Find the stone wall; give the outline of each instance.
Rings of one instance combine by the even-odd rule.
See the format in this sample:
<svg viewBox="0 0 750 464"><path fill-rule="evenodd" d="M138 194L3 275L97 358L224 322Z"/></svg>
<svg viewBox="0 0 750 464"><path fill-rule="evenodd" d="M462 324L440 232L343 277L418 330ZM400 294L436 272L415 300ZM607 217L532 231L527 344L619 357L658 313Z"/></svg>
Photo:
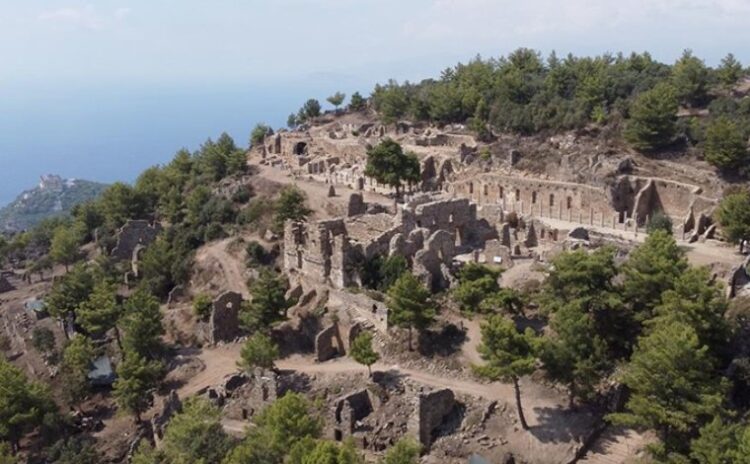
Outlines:
<svg viewBox="0 0 750 464"><path fill-rule="evenodd" d="M177 393L173 390L169 395L162 400L160 406L158 406L157 411L151 420L151 428L153 432L153 439L156 446L158 447L164 435L164 433L169 422L173 416L182 410L182 403Z"/></svg>
<svg viewBox="0 0 750 464"><path fill-rule="evenodd" d="M388 310L386 304L383 302L375 300L362 293L353 293L343 290L333 290L329 293L328 308L340 311L353 311L358 316L369 322L374 327L382 332L386 331L388 327Z"/></svg>
<svg viewBox="0 0 750 464"><path fill-rule="evenodd" d="M471 199L481 206L498 205L505 211L513 211L526 215L535 215L571 221L611 224L613 217L616 223L624 223L629 219L633 219L643 226L652 215L660 210L680 223L692 207L697 211L705 211L714 207L718 200L703 196L700 187L663 179L632 176L620 176L610 185L589 185L541 179L491 174L485 174L473 179L465 179L449 185L445 190L459 197Z"/></svg>
<svg viewBox="0 0 750 464"><path fill-rule="evenodd" d="M334 438L339 441L349 437L356 431L356 423L371 414L375 409L372 396L367 389L362 389L344 396L334 401L333 420L334 424Z"/></svg>
<svg viewBox="0 0 750 464"><path fill-rule="evenodd" d="M455 406L455 396L452 390L448 389L442 389L429 392L423 392L418 394L415 399L414 411L412 413L407 424L407 428L408 434L417 440L428 449L432 442L433 431L442 424L446 416L450 414Z"/></svg>
<svg viewBox="0 0 750 464"><path fill-rule="evenodd" d="M242 302L242 295L235 292L228 291L220 295L213 303L209 323L210 339L211 343L227 342L231 342L237 339L241 334L239 317L239 313Z"/></svg>
<svg viewBox="0 0 750 464"><path fill-rule="evenodd" d="M4 275L0 275L0 293L3 293L11 291L15 289L15 288Z"/></svg>
<svg viewBox="0 0 750 464"><path fill-rule="evenodd" d="M228 378L222 386L217 387L225 397L223 410L227 418L238 420L246 420L263 410L267 406L283 395L289 389L282 380L283 378L273 371L255 367L252 372L233 375Z"/></svg>
<svg viewBox="0 0 750 464"><path fill-rule="evenodd" d="M145 220L129 220L126 224L122 226L116 234L117 240L116 244L110 255L117 260L132 260L136 258L135 251L141 247L146 247L154 241L161 230L161 226L158 223L152 224Z"/></svg>
<svg viewBox="0 0 750 464"><path fill-rule="evenodd" d="M316 360L319 362L323 362L336 357L344 355L345 353L344 345L341 337L338 324L334 324L324 329L317 334L315 338L315 348Z"/></svg>
<svg viewBox="0 0 750 464"><path fill-rule="evenodd" d="M426 195L422 194L408 199L394 217L386 213L360 214L351 217L306 223L287 222L285 226L284 247L284 269L291 274L298 274L311 283L328 285L338 289L360 284L361 280L358 272L363 263L374 258L397 254L404 256L432 288L445 288L448 280L447 268L456 255L473 247L481 247L486 240L497 237L497 232L486 220L477 218L477 207L466 199L447 198L442 195Z"/></svg>

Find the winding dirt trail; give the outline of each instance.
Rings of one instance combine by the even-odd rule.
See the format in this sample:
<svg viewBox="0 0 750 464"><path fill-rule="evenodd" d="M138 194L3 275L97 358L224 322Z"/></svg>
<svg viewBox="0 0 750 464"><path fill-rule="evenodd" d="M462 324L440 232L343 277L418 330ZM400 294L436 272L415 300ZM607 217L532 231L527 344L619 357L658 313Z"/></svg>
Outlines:
<svg viewBox="0 0 750 464"><path fill-rule="evenodd" d="M227 251L227 247L234 238L229 238L210 243L199 249L196 255L196 262L201 263L215 262L219 267L226 283L225 290L231 290L242 294L244 298L249 298L249 293L246 285L245 272L245 266L241 259L231 254Z"/></svg>
<svg viewBox="0 0 750 464"><path fill-rule="evenodd" d="M497 382L489 383L482 383L468 377L448 377L386 363L376 363L372 370L388 371L419 383L436 388L450 388L456 392L513 405L514 393L511 385ZM241 347L238 343L202 350L198 357L207 367L178 389L179 397L185 398L196 394L203 389L220 384L224 378L238 370L237 363ZM309 357L296 355L276 362L277 368L281 370L290 370L307 374L338 374L366 372L366 368L348 358L340 358L322 363L316 363ZM524 400L529 410L551 408L556 409L565 408L565 399L548 388L524 379L522 385ZM535 414L529 414L529 424L533 425L539 423Z"/></svg>

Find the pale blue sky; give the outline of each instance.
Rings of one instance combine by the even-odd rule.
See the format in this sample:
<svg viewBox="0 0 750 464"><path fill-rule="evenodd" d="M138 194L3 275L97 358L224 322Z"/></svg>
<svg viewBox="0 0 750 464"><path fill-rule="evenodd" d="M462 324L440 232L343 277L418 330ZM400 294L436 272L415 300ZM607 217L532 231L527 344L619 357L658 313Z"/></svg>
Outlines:
<svg viewBox="0 0 750 464"><path fill-rule="evenodd" d="M168 160L179 147L197 148L202 140L226 130L243 145L253 125L260 120L279 126L308 96L322 100L336 90L369 92L374 84L390 78L416 80L439 75L440 70L477 55L496 57L520 47L582 55L648 50L661 61L672 62L688 47L713 66L730 50L747 66L750 60L750 0L187 0L0 0L0 206L36 182L40 174L51 173L102 181L131 180L147 166Z"/></svg>
<svg viewBox="0 0 750 464"><path fill-rule="evenodd" d="M730 50L745 62L750 60L750 0L283 0L45 0L1 0L0 5L0 82L60 80L78 82L121 80L164 83L257 80L295 80L301 77L335 75L357 80L388 77L417 78L477 53L487 56L500 55L521 46L586 54L614 51L649 50L658 58L671 61L686 47L713 63Z"/></svg>

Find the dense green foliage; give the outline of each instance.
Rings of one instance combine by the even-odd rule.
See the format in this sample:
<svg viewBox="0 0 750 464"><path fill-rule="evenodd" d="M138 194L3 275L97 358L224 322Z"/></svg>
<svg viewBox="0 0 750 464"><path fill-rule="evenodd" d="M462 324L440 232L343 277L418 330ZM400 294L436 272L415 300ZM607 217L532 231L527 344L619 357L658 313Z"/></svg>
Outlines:
<svg viewBox="0 0 750 464"><path fill-rule="evenodd" d="M257 332L248 338L243 346L240 354L241 358L239 365L242 369L250 371L254 368L258 367L266 369L272 369L276 360L279 358L279 351L277 346L267 334Z"/></svg>
<svg viewBox="0 0 750 464"><path fill-rule="evenodd" d="M406 272L402 274L388 290L389 322L398 327L409 329L408 344L409 350L413 350L412 339L412 330L422 331L432 324L435 318L437 310L431 299L430 291L410 273Z"/></svg>
<svg viewBox="0 0 750 464"><path fill-rule="evenodd" d="M391 449L389 449L384 458L380 463L383 464L418 464L420 455L422 449L422 445L410 438L403 438L396 443Z"/></svg>
<svg viewBox="0 0 750 464"><path fill-rule="evenodd" d="M414 121L465 124L481 138L486 139L494 132L511 132L531 134L579 129L593 124L610 126L615 135L622 130L625 138L637 150L652 151L668 147L685 138L697 143L696 129L700 132L704 124L695 120L678 121L678 106L710 109L710 121L722 115L733 117L746 137L750 118L750 98L736 100L722 95L747 73L733 55L729 54L715 70L710 68L688 50L671 66L657 62L648 53L625 55L606 54L594 57L558 56L553 52L545 61L537 52L527 49L519 49L506 56L488 60L478 57L468 62L444 70L439 78L415 83L390 81L374 88L371 98L371 105L386 124L404 118Z"/></svg>
<svg viewBox="0 0 750 464"><path fill-rule="evenodd" d="M650 234L657 230L662 230L670 234L674 233L673 232L673 223L670 217L661 211L657 211L649 220L646 231Z"/></svg>
<svg viewBox="0 0 750 464"><path fill-rule="evenodd" d="M268 330L273 324L286 318L286 311L290 305L285 296L288 286L285 278L268 269L263 269L260 274L259 278L252 282L250 286L250 292L252 296L252 301L244 302L239 316L243 327L249 331Z"/></svg>
<svg viewBox="0 0 750 464"><path fill-rule="evenodd" d="M711 417L719 411L723 401L723 384L715 381L715 362L708 353L707 347L701 345L697 334L689 325L679 322L670 322L657 325L651 333L640 340L631 360L622 376L622 382L631 389L631 395L626 406L629 412L611 415L616 423L645 426L657 430L662 441L661 446L665 449L658 454L674 450L684 451L691 433L701 421Z"/></svg>
<svg viewBox="0 0 750 464"><path fill-rule="evenodd" d="M337 91L337 92L327 98L327 101L332 105L338 109L338 107L342 105L346 97L346 94Z"/></svg>
<svg viewBox="0 0 750 464"><path fill-rule="evenodd" d="M250 145L253 147L263 144L264 139L268 136L273 134L273 129L269 126L262 123L258 123L251 132L250 141Z"/></svg>
<svg viewBox="0 0 750 464"><path fill-rule="evenodd" d="M11 364L0 355L0 440L7 440L14 449L18 446L18 442L24 434L43 425L47 415L56 413L56 407L46 387L39 383L28 381L22 371Z"/></svg>
<svg viewBox="0 0 750 464"><path fill-rule="evenodd" d="M373 337L370 332L361 332L353 341L350 348L350 355L354 360L360 364L367 366L369 375L372 376L371 366L377 362L381 356L374 350L372 345Z"/></svg>
<svg viewBox="0 0 750 464"><path fill-rule="evenodd" d="M297 221L303 221L312 212L308 207L306 203L306 196L300 189L294 186L284 187L279 194L278 198L275 203L274 226L274 230L279 233L283 232L284 223L288 220Z"/></svg>
<svg viewBox="0 0 750 464"><path fill-rule="evenodd" d="M678 101L673 87L665 83L661 83L636 97L630 109L630 118L624 133L626 140L637 149L643 151L659 150L673 143L677 134L677 119Z"/></svg>
<svg viewBox="0 0 750 464"><path fill-rule="evenodd" d="M743 240L750 239L750 192L745 190L729 194L724 197L715 213L715 217L721 225L728 240L737 243Z"/></svg>
<svg viewBox="0 0 750 464"><path fill-rule="evenodd" d="M395 188L398 196L404 183L411 184L417 183L420 179L420 167L418 157L413 153L405 153L400 144L390 139L386 139L367 151L367 163L365 169L365 175L374 179L378 182Z"/></svg>
<svg viewBox="0 0 750 464"><path fill-rule="evenodd" d="M706 138L704 146L705 158L708 162L721 169L729 170L733 169L735 170L745 166L750 155L747 144L747 132L743 131L737 124L725 116L720 116L712 121L706 128Z"/></svg>
<svg viewBox="0 0 750 464"><path fill-rule="evenodd" d="M276 401L253 419L256 427L249 429L245 439L228 455L223 464L235 464L256 463L281 464L286 456L302 440L319 438L322 430L322 421L313 415L311 405L303 396L295 393L289 393Z"/></svg>
<svg viewBox="0 0 750 464"><path fill-rule="evenodd" d="M93 344L89 338L82 335L77 335L72 338L64 348L60 370L63 380L63 391L66 401L71 405L79 405L85 398L90 390L90 386L88 378L88 374L95 357L96 352Z"/></svg>
<svg viewBox="0 0 750 464"><path fill-rule="evenodd" d="M204 399L198 398L190 398L184 404L182 410L171 419L164 435L162 445L157 452L147 445L141 445L133 459L133 463L148 464L206 464L219 463L231 448L232 444L230 438L224 431L220 420L221 416L220 410Z"/></svg>
<svg viewBox="0 0 750 464"><path fill-rule="evenodd" d="M62 217L75 210L77 206L97 198L107 187L103 184L81 180L76 180L71 183L64 183L58 188L35 188L22 193L12 202L0 209L0 231L11 230L20 231L30 229L40 224L46 219L54 217Z"/></svg>
<svg viewBox="0 0 750 464"><path fill-rule="evenodd" d="M192 303L193 311L198 318L204 320L208 319L210 315L213 303L213 299L209 294L202 293L195 296Z"/></svg>
<svg viewBox="0 0 750 464"><path fill-rule="evenodd" d="M408 262L402 255L394 254L384 259L381 255L375 255L372 259L365 261L359 270L363 286L376 290L383 291L387 291L403 273L408 271Z"/></svg>
<svg viewBox="0 0 750 464"><path fill-rule="evenodd" d="M468 263L461 270L459 274L459 285L455 287L452 293L455 300L459 305L460 309L467 312L480 312L486 309L491 309L482 303L492 296L500 292L500 288L498 279L502 271L475 263Z"/></svg>
<svg viewBox="0 0 750 464"><path fill-rule="evenodd" d="M164 366L161 362L154 360L149 360L135 352L126 352L124 358L117 368L117 379L114 384L113 395L121 411L132 414L137 422L141 422L141 414L149 409L155 391L163 375Z"/></svg>
<svg viewBox="0 0 750 464"><path fill-rule="evenodd" d="M522 407L519 381L520 377L530 374L534 371L536 362L535 347L537 343L537 338L532 329L527 328L525 332L519 332L514 322L499 315L492 315L481 326L481 342L477 349L485 364L473 367L480 376L496 381L500 380L512 382L515 390L516 404L520 423L524 429L528 429Z"/></svg>

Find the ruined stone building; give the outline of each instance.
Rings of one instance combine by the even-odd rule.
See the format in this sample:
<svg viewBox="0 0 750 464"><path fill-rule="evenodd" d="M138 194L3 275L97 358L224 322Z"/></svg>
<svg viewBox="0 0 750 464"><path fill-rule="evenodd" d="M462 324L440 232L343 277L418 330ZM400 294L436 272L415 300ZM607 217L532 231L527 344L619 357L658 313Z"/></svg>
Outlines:
<svg viewBox="0 0 750 464"><path fill-rule="evenodd" d="M402 122L386 125L355 115L345 115L299 131L283 131L268 137L261 151L264 162L288 169L293 176L300 176L334 185L343 185L360 190L389 193L393 190L364 175L367 149L385 138L393 138L407 150L416 154L420 160L422 180L415 188L421 191L442 191L457 198L467 198L481 206L497 205L505 211L514 211L525 216L545 217L576 223L612 227L643 226L658 212L672 218L676 234L686 234L695 238L713 236L711 216L721 195L721 187L714 176L687 171L663 172L647 167L640 171L631 155L592 143L588 145L571 134L552 138L544 144L544 172L532 172L523 169L532 157L517 149L505 149L508 156L493 154L489 146L481 147L471 134L461 127L436 127Z"/></svg>
<svg viewBox="0 0 750 464"><path fill-rule="evenodd" d="M111 255L114 259L123 261L130 260L137 262L139 252L154 241L161 230L161 225L157 223L151 223L145 220L128 220L118 231L116 235L116 244L111 253Z"/></svg>
<svg viewBox="0 0 750 464"><path fill-rule="evenodd" d="M396 215L385 213L362 213L343 218L306 223L289 221L285 225L284 267L289 274L296 275L313 284L325 284L337 289L361 285L361 271L364 263L376 257L385 257L397 254L405 257L412 266L413 272L423 280L425 284L435 289L448 287L450 264L456 255L482 246L484 242L497 236L495 229L486 220L478 218L476 206L466 199L450 198L438 195L418 195L400 207Z"/></svg>

